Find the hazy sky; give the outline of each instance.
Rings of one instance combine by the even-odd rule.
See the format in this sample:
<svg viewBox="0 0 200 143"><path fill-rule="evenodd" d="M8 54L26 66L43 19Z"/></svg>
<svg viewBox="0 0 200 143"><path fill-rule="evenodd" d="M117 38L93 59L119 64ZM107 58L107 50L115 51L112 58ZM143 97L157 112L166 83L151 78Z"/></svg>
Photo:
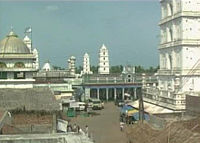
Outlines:
<svg viewBox="0 0 200 143"><path fill-rule="evenodd" d="M157 48L159 43L159 30L158 23L160 19L160 8L159 1L151 1L135 1L95 2L87 1L65 2L45 1L41 2L37 1L33 2L6 2L0 1L0 39L3 39L9 32L12 25L16 34L23 38L24 34L24 29L29 26L32 26L33 34L33 46L38 49L40 57L40 62L43 63L48 60L53 64L63 67L67 67L67 59L73 54L77 59L77 64L82 65L83 56L85 52L89 53L92 66L93 65L97 65L98 61L98 55L99 49L103 43L106 45L109 51L110 65L127 64L149 66L158 66L158 52Z"/></svg>

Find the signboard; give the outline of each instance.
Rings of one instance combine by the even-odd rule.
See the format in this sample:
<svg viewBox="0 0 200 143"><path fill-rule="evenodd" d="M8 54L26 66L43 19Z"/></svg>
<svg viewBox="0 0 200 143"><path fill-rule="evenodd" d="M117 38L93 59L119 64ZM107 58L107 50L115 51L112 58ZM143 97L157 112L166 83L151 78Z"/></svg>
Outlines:
<svg viewBox="0 0 200 143"><path fill-rule="evenodd" d="M68 121L63 120L59 119L57 119L57 129L58 131L67 132L67 129Z"/></svg>

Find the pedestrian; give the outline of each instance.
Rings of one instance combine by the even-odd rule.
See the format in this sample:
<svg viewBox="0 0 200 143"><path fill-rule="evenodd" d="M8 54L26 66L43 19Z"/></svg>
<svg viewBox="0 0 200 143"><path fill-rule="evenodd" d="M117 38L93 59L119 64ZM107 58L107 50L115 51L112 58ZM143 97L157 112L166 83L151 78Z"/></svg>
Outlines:
<svg viewBox="0 0 200 143"><path fill-rule="evenodd" d="M85 132L88 137L88 125L86 125L85 128Z"/></svg>
<svg viewBox="0 0 200 143"><path fill-rule="evenodd" d="M77 125L75 123L73 127L73 132L77 132Z"/></svg>
<svg viewBox="0 0 200 143"><path fill-rule="evenodd" d="M79 134L80 130L80 126L77 126L77 131Z"/></svg>
<svg viewBox="0 0 200 143"><path fill-rule="evenodd" d="M122 122L120 122L120 130L123 131L124 125L124 123Z"/></svg>

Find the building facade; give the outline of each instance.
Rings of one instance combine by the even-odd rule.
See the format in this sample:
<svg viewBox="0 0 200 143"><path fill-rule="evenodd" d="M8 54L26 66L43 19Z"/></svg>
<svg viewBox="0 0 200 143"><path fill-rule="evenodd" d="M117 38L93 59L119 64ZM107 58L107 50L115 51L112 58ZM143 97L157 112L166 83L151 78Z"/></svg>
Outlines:
<svg viewBox="0 0 200 143"><path fill-rule="evenodd" d="M168 108L176 111L180 111L185 109L185 97L187 93L192 93L194 94L200 91L200 28L200 5L199 0L160 0L161 6L161 19L159 24L160 26L160 34L161 36L159 48L160 68L157 74L158 76L158 87L145 87L144 92L144 100L148 102Z"/></svg>
<svg viewBox="0 0 200 143"><path fill-rule="evenodd" d="M108 50L104 44L103 44L99 51L99 63L98 67L99 65L98 72L100 74L109 74L110 73L109 66L109 55Z"/></svg>
<svg viewBox="0 0 200 143"><path fill-rule="evenodd" d="M38 53L36 49L32 49L32 45L31 41L28 37L28 36L25 37L25 41L21 40L12 30L4 39L0 41L0 88L32 88L33 86L33 82L35 81L33 78L33 74L39 70L39 64Z"/></svg>

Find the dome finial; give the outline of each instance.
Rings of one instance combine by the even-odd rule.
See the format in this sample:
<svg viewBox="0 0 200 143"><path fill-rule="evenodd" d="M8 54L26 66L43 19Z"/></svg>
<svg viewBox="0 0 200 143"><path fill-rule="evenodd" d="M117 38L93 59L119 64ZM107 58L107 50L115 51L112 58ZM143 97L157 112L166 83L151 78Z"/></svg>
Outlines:
<svg viewBox="0 0 200 143"><path fill-rule="evenodd" d="M13 26L11 24L11 30L13 33Z"/></svg>
<svg viewBox="0 0 200 143"><path fill-rule="evenodd" d="M14 33L13 28L14 30L13 26L11 26L11 30L7 36L7 37L11 37L11 36L15 37L19 37Z"/></svg>

